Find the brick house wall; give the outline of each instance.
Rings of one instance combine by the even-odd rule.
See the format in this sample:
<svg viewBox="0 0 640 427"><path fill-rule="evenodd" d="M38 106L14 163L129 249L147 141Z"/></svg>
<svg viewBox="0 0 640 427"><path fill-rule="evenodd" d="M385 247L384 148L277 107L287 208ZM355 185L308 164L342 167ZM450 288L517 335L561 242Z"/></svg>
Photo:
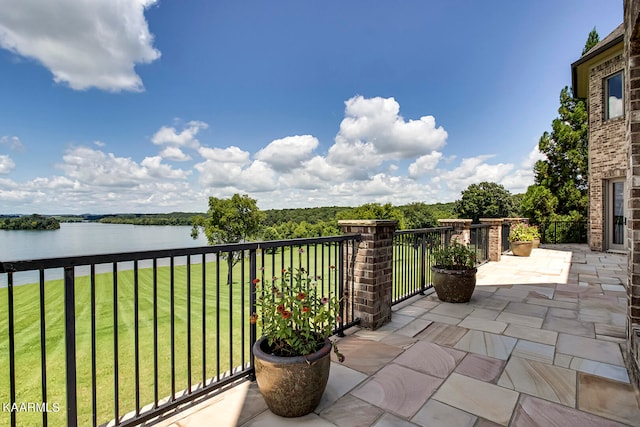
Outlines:
<svg viewBox="0 0 640 427"><path fill-rule="evenodd" d="M625 65L624 54L620 53L591 68L589 74L589 96L588 100L589 110L589 237L589 243L592 250L601 251L606 250L605 209L606 186L609 179L626 177L627 164L626 135L625 115L611 119L605 121L605 90L604 79L624 69Z"/></svg>
<svg viewBox="0 0 640 427"><path fill-rule="evenodd" d="M628 349L630 353L629 362L632 379L636 386L640 388L640 0L624 0L624 18L625 30L624 43L626 68L625 73L628 77L625 82L626 136L626 141L629 166L626 184L628 217L627 224L628 272L627 296L628 300Z"/></svg>

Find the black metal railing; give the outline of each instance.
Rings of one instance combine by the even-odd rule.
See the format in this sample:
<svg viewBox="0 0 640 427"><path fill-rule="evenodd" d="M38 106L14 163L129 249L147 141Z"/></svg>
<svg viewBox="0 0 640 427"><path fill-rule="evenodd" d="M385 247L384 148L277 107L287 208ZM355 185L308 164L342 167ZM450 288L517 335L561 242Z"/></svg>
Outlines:
<svg viewBox="0 0 640 427"><path fill-rule="evenodd" d="M557 244L564 243L587 243L587 225L586 221L550 221L539 225L539 228L541 236L541 243Z"/></svg>
<svg viewBox="0 0 640 427"><path fill-rule="evenodd" d="M504 253L510 250L510 245L509 236L511 227L511 223L506 221L502 223L501 240L501 252Z"/></svg>
<svg viewBox="0 0 640 427"><path fill-rule="evenodd" d="M452 229L447 227L396 231L393 238L393 262L392 275L393 279L392 298L392 304L396 304L422 293L431 286L431 268L433 261L432 250L445 242L449 242L450 234Z"/></svg>
<svg viewBox="0 0 640 427"><path fill-rule="evenodd" d="M476 261L478 265L483 264L489 261L489 235L490 225L478 224L470 225L470 247L475 249L476 253Z"/></svg>
<svg viewBox="0 0 640 427"><path fill-rule="evenodd" d="M0 417L1 425L97 426L109 422L116 426L134 426L155 418L181 405L187 405L218 388L253 374L252 346L259 332L249 319L255 308L255 279L270 280L286 269L302 268L317 281L327 295L353 295L353 271L355 257L359 235L331 237L210 246L206 247L8 262L0 263L0 399L4 404ZM336 333L357 323L351 304L347 301L341 305L341 320Z"/></svg>

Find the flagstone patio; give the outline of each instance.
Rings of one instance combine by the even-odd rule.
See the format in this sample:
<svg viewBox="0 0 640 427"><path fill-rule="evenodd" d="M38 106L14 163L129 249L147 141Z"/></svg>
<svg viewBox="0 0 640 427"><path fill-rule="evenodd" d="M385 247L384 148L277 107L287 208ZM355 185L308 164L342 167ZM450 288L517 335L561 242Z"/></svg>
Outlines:
<svg viewBox="0 0 640 427"><path fill-rule="evenodd" d="M301 418L287 419L273 415L267 408L254 383L246 381L159 424L172 427L217 426L428 426L433 427L548 426L640 426L639 394L630 383L624 360L626 313L626 255L590 252L586 245L554 245L534 250L530 258L503 256L501 262L484 264L478 271L478 285L469 304L441 303L434 294L412 299L394 308L392 321L376 331L352 328L339 344L347 359L341 364L334 361L328 386L321 403L314 413Z"/></svg>

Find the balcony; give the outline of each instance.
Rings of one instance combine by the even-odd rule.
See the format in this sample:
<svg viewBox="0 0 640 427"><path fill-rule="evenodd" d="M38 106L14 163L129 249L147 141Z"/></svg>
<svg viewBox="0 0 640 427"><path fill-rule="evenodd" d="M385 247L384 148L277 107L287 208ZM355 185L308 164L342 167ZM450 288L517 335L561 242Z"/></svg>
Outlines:
<svg viewBox="0 0 640 427"><path fill-rule="evenodd" d="M346 358L343 365L334 361L328 386L320 406L309 416L288 420L273 415L267 410L254 382L240 380L223 391L204 396L202 401L157 424L164 427L293 425L298 426L411 426L635 426L640 425L638 394L630 382L624 359L626 338L626 282L627 260L624 255L590 252L586 245L550 245L534 251L530 258L503 256L500 262L491 262L479 267L477 288L469 305L441 303L434 294L417 295L394 306L391 322L374 331L355 326L347 330L339 345Z"/></svg>

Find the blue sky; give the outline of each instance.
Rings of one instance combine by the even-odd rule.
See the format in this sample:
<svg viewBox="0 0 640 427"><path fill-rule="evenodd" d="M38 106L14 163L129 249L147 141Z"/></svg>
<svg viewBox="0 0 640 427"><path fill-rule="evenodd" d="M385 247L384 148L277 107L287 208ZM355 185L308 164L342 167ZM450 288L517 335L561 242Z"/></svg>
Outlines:
<svg viewBox="0 0 640 427"><path fill-rule="evenodd" d="M456 200L468 185L485 181L499 182L515 195L533 183L532 165L539 157L537 141L557 115L560 89L571 82L570 64L578 59L590 30L595 26L602 39L622 21L622 0L460 1L341 1L69 0L0 0L0 213L94 213L206 211L208 196L227 197L237 192L256 198L261 209L378 203L443 202Z"/></svg>

